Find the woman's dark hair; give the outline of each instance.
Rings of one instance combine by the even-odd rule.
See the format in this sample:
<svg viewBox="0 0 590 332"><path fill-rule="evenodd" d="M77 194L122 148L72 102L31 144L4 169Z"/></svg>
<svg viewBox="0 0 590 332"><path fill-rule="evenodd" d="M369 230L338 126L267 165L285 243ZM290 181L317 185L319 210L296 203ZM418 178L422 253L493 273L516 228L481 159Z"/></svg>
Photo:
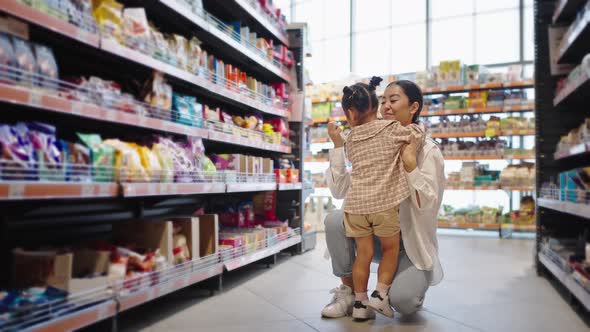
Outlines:
<svg viewBox="0 0 590 332"><path fill-rule="evenodd" d="M364 113L370 110L377 108L379 102L376 93L376 87L380 85L382 78L373 76L369 84L361 83L357 83L353 85L344 87L343 89L342 106L345 112L354 107L359 113Z"/></svg>
<svg viewBox="0 0 590 332"><path fill-rule="evenodd" d="M421 89L414 82L407 80L400 80L389 83L387 87L394 85L398 85L408 97L411 106L415 102L419 103L419 108L414 114L412 118L412 123L418 123L419 118L421 111L423 107L423 95Z"/></svg>

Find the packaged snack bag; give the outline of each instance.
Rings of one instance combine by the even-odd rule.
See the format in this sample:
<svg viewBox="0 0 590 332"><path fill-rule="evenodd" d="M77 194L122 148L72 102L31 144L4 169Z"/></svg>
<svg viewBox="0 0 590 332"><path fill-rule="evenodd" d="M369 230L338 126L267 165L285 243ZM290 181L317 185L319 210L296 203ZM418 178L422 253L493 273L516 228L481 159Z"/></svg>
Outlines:
<svg viewBox="0 0 590 332"><path fill-rule="evenodd" d="M172 114L173 118L172 120L176 122L191 126L193 126L194 122L194 110L189 102L185 96L178 94L174 93L173 98L173 110Z"/></svg>
<svg viewBox="0 0 590 332"><path fill-rule="evenodd" d="M156 157L157 157L161 167L161 182L174 182L174 163L172 154L163 144L155 143L152 147L152 151Z"/></svg>
<svg viewBox="0 0 590 332"><path fill-rule="evenodd" d="M188 64L189 64L188 51L188 41L182 36L174 34L171 40L171 46L174 53L177 61L176 66L181 69L186 70L190 70Z"/></svg>
<svg viewBox="0 0 590 332"><path fill-rule="evenodd" d="M14 82L15 77L13 72L8 68L16 66L16 61L13 46L10 38L7 34L0 33L0 83L9 83Z"/></svg>
<svg viewBox="0 0 590 332"><path fill-rule="evenodd" d="M201 47L200 48L201 42L194 36L188 43L188 61L187 68L190 72L194 74L198 74L200 65Z"/></svg>
<svg viewBox="0 0 590 332"><path fill-rule="evenodd" d="M39 81L40 86L45 88L52 89L57 89L59 84L55 81L58 79L58 67L52 50L45 46L36 44L34 47L36 58L37 63L40 76Z"/></svg>
<svg viewBox="0 0 590 332"><path fill-rule="evenodd" d="M147 54L149 49L149 28L145 10L144 8L125 8L123 11L123 32L126 45L132 48Z"/></svg>
<svg viewBox="0 0 590 332"><path fill-rule="evenodd" d="M108 139L103 142L104 144L112 147L115 151L115 179L119 182L149 182L149 178L146 171L142 166L141 159L137 150L131 145L125 142L123 142L117 139Z"/></svg>
<svg viewBox="0 0 590 332"><path fill-rule="evenodd" d="M165 110L171 109L172 105L172 87L166 83L163 74L159 72L154 72L152 79L145 85L143 93L145 102L150 104L155 107Z"/></svg>
<svg viewBox="0 0 590 332"><path fill-rule="evenodd" d="M185 98L187 102L190 109L190 113L192 114L193 120L192 126L193 125L197 127L202 128L204 127L204 120L203 105L197 102L196 98L194 97L189 96L185 96Z"/></svg>
<svg viewBox="0 0 590 332"><path fill-rule="evenodd" d="M115 164L115 152L114 148L108 145L104 144L100 135L94 134L83 134L79 133L77 134L80 139L90 150L92 170L92 177L95 182L109 182L113 181L113 168Z"/></svg>
<svg viewBox="0 0 590 332"><path fill-rule="evenodd" d="M162 167L159 160L157 155L151 150L147 147L134 144L131 145L138 151L141 161L141 163L146 172L148 176L148 180L152 182L159 182L162 178Z"/></svg>
<svg viewBox="0 0 590 332"><path fill-rule="evenodd" d="M62 154L58 147L54 126L41 123L30 123L26 126L28 127L29 139L33 147L39 174L40 180L57 181L65 181L65 170L63 166Z"/></svg>
<svg viewBox="0 0 590 332"><path fill-rule="evenodd" d="M161 144L160 148L168 149L172 157L175 181L178 182L192 182L193 178L195 174L195 168L193 160L191 155L187 154L187 150L182 147L178 144L168 139L161 137L160 136L157 142Z"/></svg>
<svg viewBox="0 0 590 332"><path fill-rule="evenodd" d="M120 42L124 41L123 40L122 26L123 20L122 13L123 5L113 0L95 0L93 3L94 10L93 15L96 19L102 35L108 37L112 38Z"/></svg>
<svg viewBox="0 0 590 332"><path fill-rule="evenodd" d="M92 174L90 165L91 157L89 148L77 143L73 143L60 140L62 153L65 157L62 159L66 161L66 166L67 170L66 175L68 181L77 182L88 182L92 180Z"/></svg>
<svg viewBox="0 0 590 332"><path fill-rule="evenodd" d="M13 45L17 68L21 70L16 75L18 81L22 84L29 86L32 86L36 84L36 79L32 75L37 73L37 64L30 46L28 42L19 38L13 37Z"/></svg>
<svg viewBox="0 0 590 332"><path fill-rule="evenodd" d="M34 150L28 136L28 128L23 124L18 124L14 126L4 125L0 125L0 145L2 149L2 160L0 163L3 180L36 180L37 176Z"/></svg>

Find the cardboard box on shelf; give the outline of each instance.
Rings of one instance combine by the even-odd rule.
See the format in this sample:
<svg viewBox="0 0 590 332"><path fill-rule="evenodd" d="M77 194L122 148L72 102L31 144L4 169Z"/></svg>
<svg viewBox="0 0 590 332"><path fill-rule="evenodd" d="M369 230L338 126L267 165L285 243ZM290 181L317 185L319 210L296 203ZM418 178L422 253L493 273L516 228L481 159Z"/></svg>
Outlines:
<svg viewBox="0 0 590 332"><path fill-rule="evenodd" d="M16 288L25 288L35 286L51 286L68 291L72 274L73 256L72 252L60 253L56 251L30 251L19 248L15 248L13 251L14 264L13 269L13 286Z"/></svg>
<svg viewBox="0 0 590 332"><path fill-rule="evenodd" d="M106 274L109 268L111 251L101 251L89 249L81 249L73 251L73 267L72 271L74 277L77 277L89 275L99 275Z"/></svg>
<svg viewBox="0 0 590 332"><path fill-rule="evenodd" d="M173 225L171 221L154 222L142 221L133 221L131 222L115 224L114 227L115 239L124 242L133 243L139 246L152 249L159 249L161 254L164 256L169 263L173 263Z"/></svg>
<svg viewBox="0 0 590 332"><path fill-rule="evenodd" d="M272 159L268 158L263 158L262 165L262 172L265 174L269 174L273 173L274 169L274 163Z"/></svg>
<svg viewBox="0 0 590 332"><path fill-rule="evenodd" d="M218 252L219 239L219 223L217 214L210 214L206 215L202 215L198 217L199 231L199 257L203 257L208 256L214 254Z"/></svg>
<svg viewBox="0 0 590 332"><path fill-rule="evenodd" d="M190 252L190 257L193 259L199 257L199 218L195 217L189 217L185 218L177 218L172 220L174 226L179 228L180 232L179 235L184 237ZM173 247L178 245L175 240L175 236L173 233Z"/></svg>

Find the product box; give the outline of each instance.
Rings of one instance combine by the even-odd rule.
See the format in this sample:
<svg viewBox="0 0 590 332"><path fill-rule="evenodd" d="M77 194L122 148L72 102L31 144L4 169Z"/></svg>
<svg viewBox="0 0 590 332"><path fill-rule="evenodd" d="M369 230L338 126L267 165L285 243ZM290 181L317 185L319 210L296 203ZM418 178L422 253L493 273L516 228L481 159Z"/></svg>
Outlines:
<svg viewBox="0 0 590 332"><path fill-rule="evenodd" d="M205 257L217 253L219 249L219 223L217 214L209 214L205 215L198 216L199 232L199 257Z"/></svg>
<svg viewBox="0 0 590 332"><path fill-rule="evenodd" d="M132 221L130 222L113 224L113 229L117 242L126 243L132 243L145 248L159 249L162 256L172 265L174 256L173 253L173 223L170 221L153 222L143 221Z"/></svg>
<svg viewBox="0 0 590 332"><path fill-rule="evenodd" d="M189 217L185 218L176 218L172 220L174 226L178 229L180 234L186 239L186 243L189 249L190 253L190 257L193 259L199 257L199 230L199 218L195 217ZM175 234L173 234L173 247L178 246L174 242Z"/></svg>
<svg viewBox="0 0 590 332"><path fill-rule="evenodd" d="M81 249L73 251L73 267L72 271L74 277L77 277L91 275L99 275L106 274L109 269L111 251L102 251L90 249Z"/></svg>
<svg viewBox="0 0 590 332"><path fill-rule="evenodd" d="M268 158L263 158L262 163L262 173L267 174L272 174L274 171L274 162L272 159Z"/></svg>
<svg viewBox="0 0 590 332"><path fill-rule="evenodd" d="M258 175L262 173L262 157L249 156L247 157L248 161L248 168L249 174L254 175Z"/></svg>
<svg viewBox="0 0 590 332"><path fill-rule="evenodd" d="M287 177L286 170L284 169L275 169L275 175L277 183L287 183Z"/></svg>
<svg viewBox="0 0 590 332"><path fill-rule="evenodd" d="M67 291L69 288L69 283L72 276L73 254L69 252L63 253L59 253L55 251L30 251L19 248L13 249L13 286L16 288L26 288L36 286L52 286Z"/></svg>

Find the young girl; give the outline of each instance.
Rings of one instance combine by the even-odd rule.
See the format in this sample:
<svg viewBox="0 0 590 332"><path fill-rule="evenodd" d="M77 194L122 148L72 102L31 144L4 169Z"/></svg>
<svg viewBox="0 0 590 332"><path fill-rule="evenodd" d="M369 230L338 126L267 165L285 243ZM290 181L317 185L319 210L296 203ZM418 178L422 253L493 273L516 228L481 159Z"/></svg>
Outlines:
<svg viewBox="0 0 590 332"><path fill-rule="evenodd" d="M404 127L397 121L378 120L377 115L378 101L375 90L382 78L373 77L369 85L358 83L343 89L342 105L348 121L352 129L346 140L345 148L348 158L352 164L351 181L351 188L346 197L344 207L346 236L355 238L357 253L353 268L353 280L355 299L352 317L358 320L365 320L371 317L370 308L389 317L393 317L394 313L389 303L388 292L397 268L400 236L399 206L410 194L401 159L401 148L410 141L412 134L418 139L420 148L424 141L424 127L420 124L414 124ZM367 294L367 286L373 253L373 234L379 237L383 254L379 265L377 289L373 292L370 299Z"/></svg>

